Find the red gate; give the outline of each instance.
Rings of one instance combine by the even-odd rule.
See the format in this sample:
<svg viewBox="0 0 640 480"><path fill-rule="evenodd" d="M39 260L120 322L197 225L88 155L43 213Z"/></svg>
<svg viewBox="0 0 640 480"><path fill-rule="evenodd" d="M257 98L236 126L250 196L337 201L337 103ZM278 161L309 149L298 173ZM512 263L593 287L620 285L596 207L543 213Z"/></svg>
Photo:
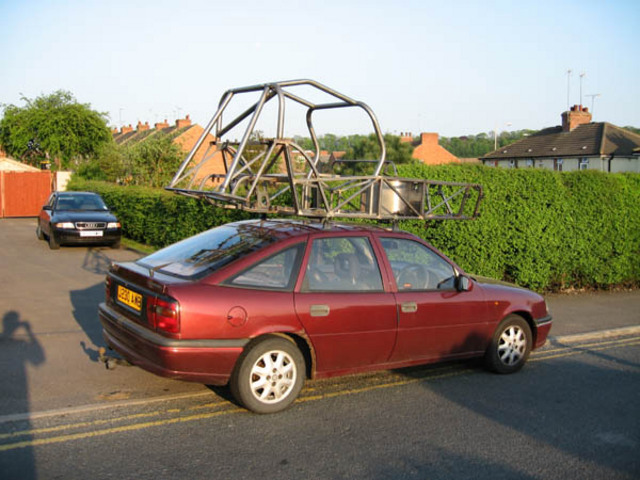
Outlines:
<svg viewBox="0 0 640 480"><path fill-rule="evenodd" d="M37 216L42 206L46 201L51 192L51 172L47 171L35 172L22 172L0 171L0 217L26 217Z"/></svg>

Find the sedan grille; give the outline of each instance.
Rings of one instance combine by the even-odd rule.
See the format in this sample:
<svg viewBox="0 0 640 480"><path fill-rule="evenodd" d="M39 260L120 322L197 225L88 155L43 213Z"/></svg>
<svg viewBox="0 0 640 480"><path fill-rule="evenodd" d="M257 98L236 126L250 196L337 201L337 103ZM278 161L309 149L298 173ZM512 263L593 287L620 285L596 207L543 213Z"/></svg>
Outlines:
<svg viewBox="0 0 640 480"><path fill-rule="evenodd" d="M106 222L77 222L76 224L76 228L80 230L85 229L104 229L106 226Z"/></svg>

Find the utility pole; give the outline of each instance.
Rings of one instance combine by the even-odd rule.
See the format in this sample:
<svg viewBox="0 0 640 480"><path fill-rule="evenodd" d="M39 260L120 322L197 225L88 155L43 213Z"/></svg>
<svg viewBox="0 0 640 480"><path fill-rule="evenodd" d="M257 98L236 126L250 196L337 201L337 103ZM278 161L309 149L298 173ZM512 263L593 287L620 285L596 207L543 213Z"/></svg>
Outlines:
<svg viewBox="0 0 640 480"><path fill-rule="evenodd" d="M567 111L571 110L570 109L570 80L572 72L571 68L570 70L569 68L567 71Z"/></svg>
<svg viewBox="0 0 640 480"><path fill-rule="evenodd" d="M584 72L579 75L580 79L580 106L582 106L582 83L583 77L587 76L586 75L586 72Z"/></svg>
<svg viewBox="0 0 640 480"><path fill-rule="evenodd" d="M599 94L594 94L584 95L587 97L591 97L592 103L591 112L593 118L594 115L594 106L595 98L601 96L601 94L597 93Z"/></svg>

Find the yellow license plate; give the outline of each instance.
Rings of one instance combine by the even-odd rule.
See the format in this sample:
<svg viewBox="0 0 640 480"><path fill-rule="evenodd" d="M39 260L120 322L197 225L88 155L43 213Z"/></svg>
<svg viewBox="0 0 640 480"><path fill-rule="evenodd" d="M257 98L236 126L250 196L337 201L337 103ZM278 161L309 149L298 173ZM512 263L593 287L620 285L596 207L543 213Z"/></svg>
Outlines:
<svg viewBox="0 0 640 480"><path fill-rule="evenodd" d="M117 291L117 297L118 301L132 308L137 311L141 311L142 305L142 295L139 294L119 285L118 284Z"/></svg>

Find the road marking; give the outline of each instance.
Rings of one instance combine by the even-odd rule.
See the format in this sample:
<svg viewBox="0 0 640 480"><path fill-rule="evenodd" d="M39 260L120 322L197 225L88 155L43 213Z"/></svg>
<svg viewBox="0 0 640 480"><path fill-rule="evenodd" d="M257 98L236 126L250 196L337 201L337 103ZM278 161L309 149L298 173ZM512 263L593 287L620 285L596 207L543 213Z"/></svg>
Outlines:
<svg viewBox="0 0 640 480"><path fill-rule="evenodd" d="M239 408L225 400L218 402L209 402L205 405L193 406L184 409L170 408L166 410L128 415L111 419L71 423L53 427L29 429L0 435L0 439L9 439L70 430L95 427L106 424L172 414L176 414L211 407L223 407L220 410L161 419L78 433L72 433L50 437L17 441L0 445L0 452L79 440L155 427L208 419L231 414L248 413L245 409ZM476 369L467 368L452 370L452 366L444 366L444 369L432 370L417 377L361 387L307 395L302 395L295 403L306 403L320 400L364 393L370 391L459 376L476 371ZM534 352L529 361L535 362L572 356L619 347L636 346L640 345L640 337L601 342ZM204 393L186 394L149 399L156 402L172 398L189 399L204 395ZM91 408L77 409L75 413L91 412ZM128 404L147 404L151 402L135 401ZM56 415L52 412L43 412L48 414L41 417ZM309 389L309 394L315 389Z"/></svg>

